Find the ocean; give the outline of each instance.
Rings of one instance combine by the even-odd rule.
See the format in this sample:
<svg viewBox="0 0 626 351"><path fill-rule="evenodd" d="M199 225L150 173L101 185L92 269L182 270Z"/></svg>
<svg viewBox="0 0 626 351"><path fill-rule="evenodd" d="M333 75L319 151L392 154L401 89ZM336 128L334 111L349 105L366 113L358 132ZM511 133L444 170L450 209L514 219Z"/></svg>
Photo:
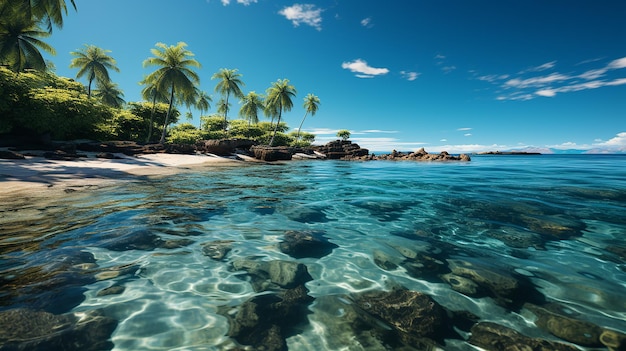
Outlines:
<svg viewBox="0 0 626 351"><path fill-rule="evenodd" d="M62 195L11 198L0 205L0 325L0 350L24 343L32 348L56 345L57 349L170 350L460 350L499 349L483 346L505 335L515 335L518 345L545 342L586 350L603 350L612 342L626 346L626 229L626 156L608 155L473 156L472 162L314 161L220 166L174 175L120 179L115 185L70 187ZM33 335L15 335L19 327L14 315L21 315ZM33 320L55 320L61 316L72 316L52 328ZM485 336L483 331L495 329L499 331ZM33 322L42 332L32 332Z"/></svg>

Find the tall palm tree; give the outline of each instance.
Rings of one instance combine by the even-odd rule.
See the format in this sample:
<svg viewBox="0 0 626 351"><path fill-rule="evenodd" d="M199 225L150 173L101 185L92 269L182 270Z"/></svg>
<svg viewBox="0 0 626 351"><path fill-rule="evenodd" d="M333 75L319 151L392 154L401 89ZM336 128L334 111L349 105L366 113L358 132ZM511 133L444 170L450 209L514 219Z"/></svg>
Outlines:
<svg viewBox="0 0 626 351"><path fill-rule="evenodd" d="M218 79L219 81L215 87L215 91L225 96L225 105L226 107L230 106L228 101L231 93L238 98L244 97L240 87L241 86L245 85L240 78L242 76L237 69L227 69L223 68L213 75L211 79ZM227 121L227 114L229 110L228 107L224 112L224 117L225 121L224 125L226 129Z"/></svg>
<svg viewBox="0 0 626 351"><path fill-rule="evenodd" d="M48 32L52 33L52 26L55 25L59 28L62 28L63 24L63 16L68 14L66 2L65 0L7 0L4 6L11 7L21 15L25 17L33 19L36 22L40 22L46 24ZM74 0L70 0L71 4L76 11L76 5Z"/></svg>
<svg viewBox="0 0 626 351"><path fill-rule="evenodd" d="M156 82L149 82L146 77L140 84L145 86L144 87L141 92L142 98L147 101L152 101L152 107L148 129L148 133L147 135L146 142L150 142L152 135L154 122L154 118L156 110L156 102L165 102L169 101L166 93L158 90Z"/></svg>
<svg viewBox="0 0 626 351"><path fill-rule="evenodd" d="M249 124L253 123L257 124L259 121L258 114L259 110L264 109L264 105L263 96L256 94L253 90L246 95L241 100L242 105L239 112L239 115L244 117L248 120Z"/></svg>
<svg viewBox="0 0 626 351"><path fill-rule="evenodd" d="M82 49L71 53L75 58L71 60L70 68L78 68L79 70L76 77L80 78L87 74L88 84L88 96L91 97L91 89L93 81L95 80L99 83L110 82L109 69L119 72L120 70L116 65L116 61L110 56L108 54L111 50L105 50L93 45L87 45Z"/></svg>
<svg viewBox="0 0 626 351"><path fill-rule="evenodd" d="M294 86L290 84L288 79L280 79L273 83L271 87L267 89L266 108L267 110L278 113L278 119L268 146L272 146L274 140L279 126L283 111L290 111L293 106L292 97L295 97L297 92Z"/></svg>
<svg viewBox="0 0 626 351"><path fill-rule="evenodd" d="M12 16L10 11L8 15L0 21L0 64L8 65L12 71L18 72L22 71L26 68L30 68L42 71L47 70L46 62L39 49L51 54L56 54L54 48L39 39L49 37L50 33L43 31L33 19L22 16Z"/></svg>
<svg viewBox="0 0 626 351"><path fill-rule="evenodd" d="M159 68L149 75L145 80L155 82L158 90L163 91L169 90L169 106L161 136L160 143L164 143L176 92L192 92L199 83L199 78L196 72L191 68L200 68L201 66L199 62L192 58L194 54L186 49L187 43L180 42L175 45L168 46L162 43L157 43L155 48L151 49L151 53L155 56L147 58L143 63L144 67L155 66Z"/></svg>
<svg viewBox="0 0 626 351"><path fill-rule="evenodd" d="M301 128L309 112L313 116L315 115L319 107L320 101L319 97L313 94L309 93L304 99L304 102L303 107L304 107L306 111L303 119L298 129L298 131L296 135L296 140L298 140L300 135Z"/></svg>
<svg viewBox="0 0 626 351"><path fill-rule="evenodd" d="M229 103L223 98L221 98L217 103L217 112L225 115L230 109L230 103ZM224 130L226 130L227 126L227 120L225 120L224 123Z"/></svg>
<svg viewBox="0 0 626 351"><path fill-rule="evenodd" d="M196 106L196 107L200 112L200 117L204 114L210 109L212 100L211 96L209 95L204 91L199 90L197 97Z"/></svg>
<svg viewBox="0 0 626 351"><path fill-rule="evenodd" d="M97 88L94 92L94 96L100 99L104 104L117 108L121 108L125 104L123 91L119 89L118 84L114 83L110 81L97 82Z"/></svg>

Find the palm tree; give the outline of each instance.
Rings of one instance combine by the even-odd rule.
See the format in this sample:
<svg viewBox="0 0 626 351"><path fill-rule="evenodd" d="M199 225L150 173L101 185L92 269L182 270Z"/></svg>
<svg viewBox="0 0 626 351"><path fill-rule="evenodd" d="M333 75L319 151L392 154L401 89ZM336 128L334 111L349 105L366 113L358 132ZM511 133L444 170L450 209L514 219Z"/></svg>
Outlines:
<svg viewBox="0 0 626 351"><path fill-rule="evenodd" d="M274 113L278 113L278 119L268 146L272 146L281 118L283 111L290 111L293 106L291 98L296 96L296 90L294 86L289 84L289 79L280 79L273 83L271 87L267 89L266 110Z"/></svg>
<svg viewBox="0 0 626 351"><path fill-rule="evenodd" d="M211 96L209 95L204 91L198 91L198 92L196 104L196 108L200 111L200 117L210 109L210 104L212 100Z"/></svg>
<svg viewBox="0 0 626 351"><path fill-rule="evenodd" d="M264 109L264 105L263 96L256 94L253 90L246 95L241 100L242 105L239 112L239 115L244 117L248 120L249 124L253 123L257 124L259 122L258 113L259 109Z"/></svg>
<svg viewBox="0 0 626 351"><path fill-rule="evenodd" d="M222 98L217 103L217 112L225 115L230 109L230 105L226 100ZM225 127L224 128L226 131L226 126L227 122L225 119L224 123Z"/></svg>
<svg viewBox="0 0 626 351"><path fill-rule="evenodd" d="M319 108L320 100L316 95L310 93L304 98L304 102L303 107L304 107L306 111L303 119L298 129L298 131L296 135L296 140L298 140L300 135L301 128L306 118L308 113L311 113L312 116L314 116Z"/></svg>
<svg viewBox="0 0 626 351"><path fill-rule="evenodd" d="M154 122L154 118L156 110L156 102L168 102L167 95L163 92L158 90L156 82L149 82L146 77L145 79L139 83L146 86L141 91L142 98L147 101L152 101L153 106L152 107L148 129L148 133L147 137L146 142L150 142L152 135Z"/></svg>
<svg viewBox="0 0 626 351"><path fill-rule="evenodd" d="M237 73L238 69L227 69L223 68L213 75L211 79L218 79L220 80L215 87L215 91L220 93L223 97L225 94L225 102L226 110L224 110L225 128L227 124L227 114L229 110L229 96L232 92L232 94L239 98L244 97L240 87L241 85L245 85L240 78L243 75Z"/></svg>
<svg viewBox="0 0 626 351"><path fill-rule="evenodd" d="M199 78L196 72L191 68L198 68L202 65L193 58L193 53L186 49L187 44L183 42L179 42L176 46L168 46L162 43L157 43L155 48L151 49L151 53L155 56L147 59L143 62L144 67L151 66L160 67L145 79L155 83L157 90L162 91L170 90L169 106L161 136L160 143L164 143L167 130L176 92L192 92L199 83Z"/></svg>
<svg viewBox="0 0 626 351"><path fill-rule="evenodd" d="M94 96L100 99L104 104L117 108L121 108L125 104L123 91L119 89L118 84L114 83L110 81L97 82L97 90L94 91Z"/></svg>
<svg viewBox="0 0 626 351"><path fill-rule="evenodd" d="M32 19L33 21L38 22L45 23L48 29L48 32L51 33L53 24L60 28L63 26L63 15L67 15L67 6L65 0L8 0L3 6L4 9L9 7L21 16ZM71 4L76 11L76 5L74 0L70 0Z"/></svg>
<svg viewBox="0 0 626 351"><path fill-rule="evenodd" d="M48 44L38 39L49 37L50 33L43 31L33 19L22 16L12 16L10 11L7 16L0 21L0 64L7 65L15 72L23 71L26 67L42 71L47 70L46 62L41 53L40 49L51 54L56 54L55 50Z"/></svg>
<svg viewBox="0 0 626 351"><path fill-rule="evenodd" d="M76 57L71 61L70 68L78 68L79 70L76 77L80 78L87 74L88 84L88 97L91 97L91 87L94 80L97 80L97 83L104 83L110 81L109 73L109 69L119 72L119 69L116 65L116 61L107 54L111 51L109 50L105 50L93 45L87 45L81 50L72 53L70 54Z"/></svg>

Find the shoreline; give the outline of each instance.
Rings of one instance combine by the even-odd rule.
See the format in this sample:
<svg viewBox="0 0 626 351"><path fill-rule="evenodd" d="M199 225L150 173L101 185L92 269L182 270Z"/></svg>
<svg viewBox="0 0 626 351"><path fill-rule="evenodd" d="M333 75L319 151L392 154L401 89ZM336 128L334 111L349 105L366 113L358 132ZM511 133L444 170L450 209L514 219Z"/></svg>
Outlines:
<svg viewBox="0 0 626 351"><path fill-rule="evenodd" d="M136 179L142 177L166 175L195 170L209 166L241 166L250 160L238 160L217 156L157 153L155 154L141 154L134 156L129 156L122 154L114 154L119 158L111 159L96 158L95 154L73 160L52 160L37 156L29 156L21 160L12 160L0 159L0 197L15 196L26 193L31 194L49 194L49 190L55 190L64 191L71 188L107 185L120 181Z"/></svg>

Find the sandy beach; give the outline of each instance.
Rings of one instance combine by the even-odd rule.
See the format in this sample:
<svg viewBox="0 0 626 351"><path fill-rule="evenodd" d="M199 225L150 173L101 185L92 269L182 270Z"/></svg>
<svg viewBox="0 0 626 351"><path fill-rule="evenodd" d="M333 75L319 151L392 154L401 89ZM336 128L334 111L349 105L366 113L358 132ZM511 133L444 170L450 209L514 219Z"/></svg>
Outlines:
<svg viewBox="0 0 626 351"><path fill-rule="evenodd" d="M37 193L59 190L64 190L70 187L82 187L108 184L141 176L155 176L183 172L209 166L227 166L242 165L243 161L223 157L206 155L194 155L158 153L129 156L122 154L115 154L119 159L107 159L97 158L93 155L73 161L50 160L42 157L29 156L23 160L8 160L0 159L0 197L13 196L24 192Z"/></svg>

